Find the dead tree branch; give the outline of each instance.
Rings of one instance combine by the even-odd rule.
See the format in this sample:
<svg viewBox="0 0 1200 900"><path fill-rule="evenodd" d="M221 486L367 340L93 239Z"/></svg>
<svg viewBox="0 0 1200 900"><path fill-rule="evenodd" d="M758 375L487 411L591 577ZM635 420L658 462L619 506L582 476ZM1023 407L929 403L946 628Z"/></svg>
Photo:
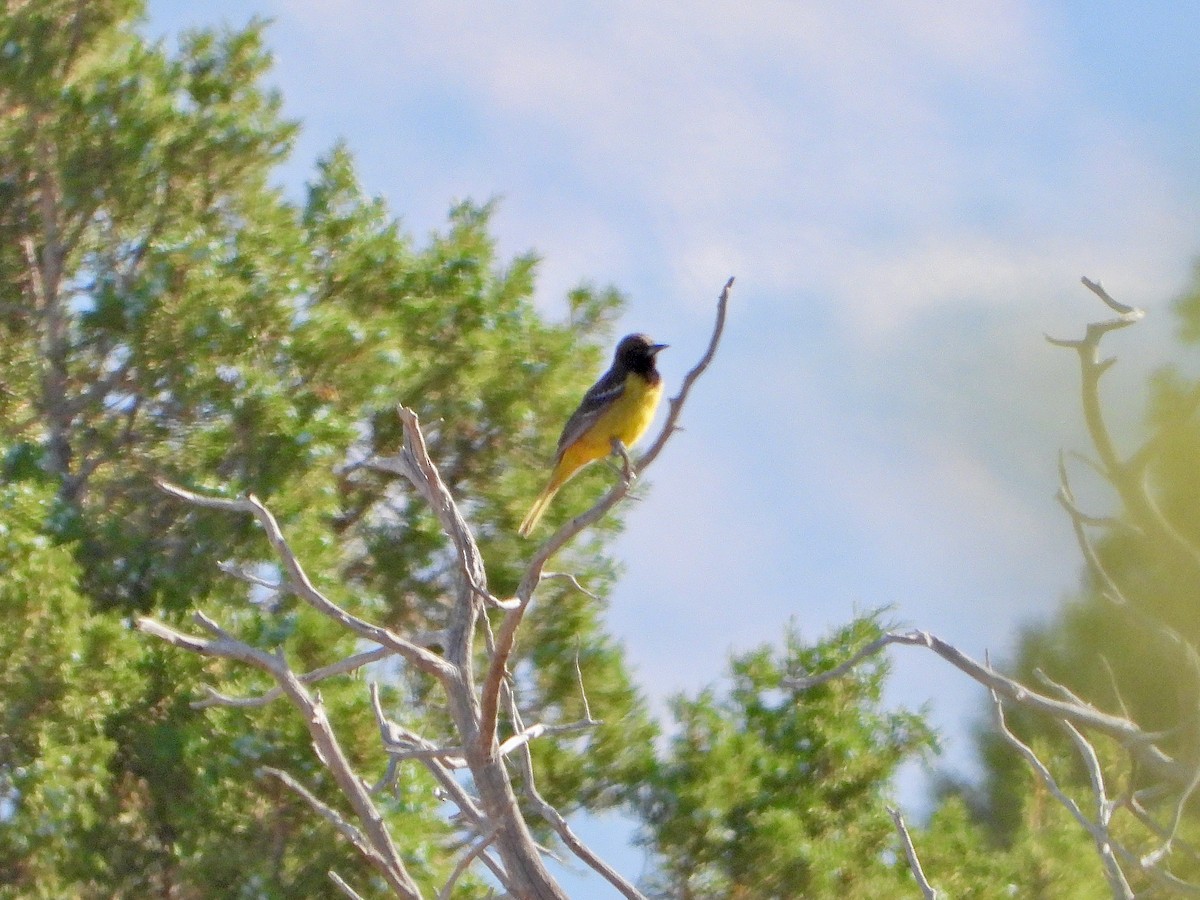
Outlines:
<svg viewBox="0 0 1200 900"><path fill-rule="evenodd" d="M441 678L449 677L454 670L438 655L395 634L387 629L368 622L351 614L331 601L313 585L288 543L272 513L252 494L236 499L227 499L201 494L160 480L157 485L167 494L199 507L253 515L263 529L285 572L290 590L312 607L362 638L397 653L423 672Z"/></svg>
<svg viewBox="0 0 1200 900"><path fill-rule="evenodd" d="M1098 817L1095 821L1088 818L1070 796L1060 787L1050 771L1031 748L1017 737L1009 728L1005 719L1002 699L992 690L992 695L998 729L1007 742L1014 747L1055 798L1091 836L1104 865L1106 878L1115 897L1132 900L1134 894L1116 858L1108 828L1113 810L1104 793L1103 779L1094 750L1075 729L1068 725L1073 735L1078 737L1085 751L1085 758L1097 797Z"/></svg>
<svg viewBox="0 0 1200 900"><path fill-rule="evenodd" d="M825 672L807 677L788 679L784 685L801 692L842 676L866 659L877 655L890 645L919 646L929 649L975 681L1004 698L1032 710L1086 729L1093 730L1115 740L1149 770L1167 780L1180 785L1189 783L1193 769L1168 755L1153 743L1154 736L1145 732L1129 719L1105 713L1092 706L1060 700L1038 692L1004 675L990 666L975 660L951 644L925 631L913 630L905 632L889 632L866 645L841 664Z"/></svg>
<svg viewBox="0 0 1200 900"><path fill-rule="evenodd" d="M887 810L899 835L909 868L926 900L937 900L939 895L937 890L932 887L924 873L918 856L903 818L898 809L888 806Z"/></svg>

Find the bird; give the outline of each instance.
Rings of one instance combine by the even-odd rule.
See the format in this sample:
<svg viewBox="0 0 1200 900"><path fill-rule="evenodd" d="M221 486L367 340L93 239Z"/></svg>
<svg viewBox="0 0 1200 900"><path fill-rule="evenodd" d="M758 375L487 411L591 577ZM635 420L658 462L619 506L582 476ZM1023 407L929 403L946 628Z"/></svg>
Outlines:
<svg viewBox="0 0 1200 900"><path fill-rule="evenodd" d="M549 480L520 525L518 533L526 538L535 527L558 490L581 469L613 452L613 440L620 440L627 448L638 441L650 426L662 394L662 378L656 367L656 356L669 345L655 342L645 334L636 333L625 336L617 346L611 366L585 394L580 404L568 420L559 439L553 468Z"/></svg>

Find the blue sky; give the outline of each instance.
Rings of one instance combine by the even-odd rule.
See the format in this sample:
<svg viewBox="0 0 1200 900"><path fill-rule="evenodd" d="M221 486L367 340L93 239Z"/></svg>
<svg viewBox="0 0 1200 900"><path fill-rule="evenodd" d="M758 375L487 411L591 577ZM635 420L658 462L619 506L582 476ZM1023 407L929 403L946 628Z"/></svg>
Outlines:
<svg viewBox="0 0 1200 900"><path fill-rule="evenodd" d="M266 16L286 111L305 128L282 177L298 190L317 156L343 138L357 157L362 180L419 236L440 225L452 200L502 198L496 225L503 250L542 254L538 301L549 317L563 315L563 294L581 280L615 284L631 297L624 325L672 344L661 360L670 391L703 348L717 292L728 274L738 276L727 340L685 414L685 426L652 472L653 492L631 512L619 550L627 568L608 615L649 693L658 699L717 680L729 653L777 638L789 619L814 638L861 610L891 603L897 619L953 640L972 655L1010 652L1021 626L1048 614L1077 581L1080 565L1066 521L1052 500L1058 448L1082 447L1074 356L1044 344L1042 333L1071 336L1103 312L1077 281L1084 273L1150 313L1146 323L1111 341L1122 362L1108 384L1116 421L1132 434L1146 371L1184 353L1173 342L1169 303L1187 284L1200 240L1200 54L1200 5L1168 3L888 0L870 4L745 0L658 3L439 2L151 0L147 33L160 36L190 25ZM985 697L943 664L912 650L896 654L892 700L929 708L948 738L945 765L969 765L967 729ZM919 809L922 781L909 774L901 799ZM620 824L594 829L606 847L621 842ZM628 850L620 861L636 875L641 856Z"/></svg>

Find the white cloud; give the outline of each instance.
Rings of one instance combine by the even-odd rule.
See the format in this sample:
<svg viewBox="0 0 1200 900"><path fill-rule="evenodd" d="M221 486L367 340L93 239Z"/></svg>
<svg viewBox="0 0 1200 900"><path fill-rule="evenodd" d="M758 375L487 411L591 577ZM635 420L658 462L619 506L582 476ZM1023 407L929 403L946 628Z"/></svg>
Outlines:
<svg viewBox="0 0 1200 900"><path fill-rule="evenodd" d="M945 303L996 303L1073 281L1089 259L1124 266L1134 279L1150 278L1168 255L1183 256L1198 219L1175 203L1153 160L1076 97L1045 38L1048 26L1032 4L1008 0L973 0L959 4L897 0L865 7L789 2L611 3L603 9L526 0L497 6L427 2L395 8L357 1L287 4L323 42L341 41L349 77L390 83L397 92L446 91L470 106L483 138L484 192L499 191L551 268L581 262L579 273L618 278L651 267L670 273L674 304L708 304L712 286L734 271L786 305L798 295L816 296L866 341L894 340L916 315ZM547 144L561 170L550 176L532 163ZM598 236L604 253L597 273L593 246Z"/></svg>
<svg viewBox="0 0 1200 900"><path fill-rule="evenodd" d="M951 63L953 71L969 75L967 62L987 63L989 53L967 52L941 33L970 35L977 14L913 16L900 9L888 13L796 3L695 3L684 5L608 4L600 20L580 26L543 3L509 3L497 8L426 2L388 9L363 1L355 3L287 4L290 15L300 15L324 41L344 41L346 67L390 78L400 92L428 81L463 86L497 122L527 115L574 138L575 154L656 180L664 163L700 160L699 170L779 172L797 154L796 137L823 137L837 146L847 129L859 133L839 149L852 152L854 142L925 127L934 115L925 110L928 74ZM1009 75L1035 70L1020 39L996 25L992 15L990 53L1007 55ZM718 179L736 195L738 180ZM1022 87L1028 74L1012 77L1014 87Z"/></svg>

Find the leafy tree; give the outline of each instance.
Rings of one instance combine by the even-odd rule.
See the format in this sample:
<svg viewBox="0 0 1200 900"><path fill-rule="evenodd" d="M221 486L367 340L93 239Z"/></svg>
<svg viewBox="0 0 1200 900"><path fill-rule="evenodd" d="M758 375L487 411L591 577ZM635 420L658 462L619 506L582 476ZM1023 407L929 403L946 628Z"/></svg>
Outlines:
<svg viewBox="0 0 1200 900"><path fill-rule="evenodd" d="M131 665L136 649L129 634L114 619L93 613L80 589L80 572L71 547L54 528L62 512L51 485L28 482L0 485L0 605L6 626L0 632L0 821L0 885L24 885L23 896L67 897L74 885L98 883L105 878L104 859L92 850L103 840L107 822L114 809L105 784L118 747L104 726L105 719L121 708L124 697L141 689L140 676Z"/></svg>
<svg viewBox="0 0 1200 900"><path fill-rule="evenodd" d="M789 677L829 669L882 633L877 617L864 617L816 644L805 644L794 630L788 632L779 651L766 647L735 657L731 663L732 684L727 694L709 688L694 698L677 697L672 704L677 727L660 768L644 795L645 840L661 857L656 887L664 897L873 897L897 895L906 889L908 873L894 863L895 831L883 805L890 782L900 764L932 751L935 738L916 713L884 710L880 699L888 664L877 658L851 676L802 692L783 687Z"/></svg>
<svg viewBox="0 0 1200 900"><path fill-rule="evenodd" d="M0 680L15 687L4 703L29 731L8 732L0 767L8 804L0 829L0 878L19 896L220 895L313 896L327 892L325 872L350 856L298 799L251 776L264 765L289 770L328 800L334 796L293 713L279 705L251 710L194 711L192 685L219 675L223 690L256 694L262 681L129 638L117 627L126 615L149 611L176 621L198 604L267 646L286 646L300 667L314 668L355 650L353 641L284 597L247 589L212 565L223 559L270 580L265 543L252 523L180 508L153 488L156 477L256 494L268 500L307 566L330 577L323 587L355 612L419 629L440 615L442 568L449 563L434 518L357 461L396 443L395 403L403 399L431 423L430 444L456 494L469 498L498 591L514 580L521 549L512 536L561 422L595 369L621 299L612 290L575 290L563 325L543 321L532 303L534 257L499 262L489 230L491 207L463 203L425 247L408 237L380 201L362 195L346 148L336 147L319 163L303 203L295 203L271 181L297 130L260 81L270 65L261 24L184 34L177 52L145 42L135 31L141 4L130 0L10 4L0 16L0 316L0 444L6 448L5 489L40 497L0 509L7 534L45 535L51 546L37 568L0 570L6 616L38 622L45 649L32 669L24 652L0 658ZM562 615L538 617L516 663L530 659L520 703L549 722L573 715L577 655L596 715L611 723L580 743L535 749L550 763L542 791L567 806L617 803L646 770L653 729L616 646L602 632L596 607L564 583L547 590L546 604ZM387 804L418 878L439 884L448 864L432 785L418 775ZM376 726L361 685L343 679L322 688L363 771L384 768ZM592 591L604 594L616 569L603 553L610 524L567 560ZM424 706L422 685L392 674L384 702L413 711L436 734L444 714ZM83 719L95 730L69 765L51 754ZM560 516L604 475L592 472L563 499ZM70 805L38 799L70 794ZM94 647L112 645L100 664Z"/></svg>

